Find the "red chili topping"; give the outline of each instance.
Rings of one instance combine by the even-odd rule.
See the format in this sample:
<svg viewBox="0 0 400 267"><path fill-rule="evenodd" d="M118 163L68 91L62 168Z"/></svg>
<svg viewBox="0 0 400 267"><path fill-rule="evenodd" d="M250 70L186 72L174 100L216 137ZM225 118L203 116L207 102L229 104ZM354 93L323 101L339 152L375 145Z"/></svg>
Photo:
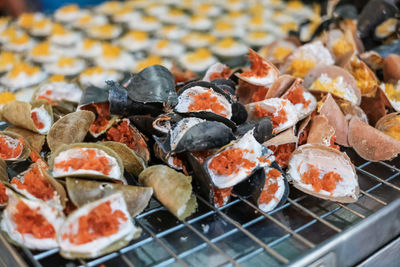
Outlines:
<svg viewBox="0 0 400 267"><path fill-rule="evenodd" d="M295 143L291 143L287 144L284 144L276 146L269 146L268 148L272 150L274 152L275 158L279 165L284 168L287 167L289 160L290 157L292 153L295 149Z"/></svg>
<svg viewBox="0 0 400 267"><path fill-rule="evenodd" d="M99 205L93 209L85 216L80 216L78 223L78 232L75 234L71 233L67 233L63 234L62 239L64 240L68 239L73 244L79 245L91 242L99 238L104 237L110 236L118 232L121 221L123 222L128 220L125 214L120 210L112 210L110 200Z"/></svg>
<svg viewBox="0 0 400 267"><path fill-rule="evenodd" d="M97 156L96 151L92 149L86 150L81 150L82 158L70 158L69 160L65 160L55 164L54 167L57 168L63 168L66 172L70 167L76 170L80 169L97 171L107 175L110 173L111 169L109 166L109 162L106 156Z"/></svg>
<svg viewBox="0 0 400 267"><path fill-rule="evenodd" d="M193 111L210 110L215 113L225 117L227 116L225 107L219 102L218 97L212 94L212 90L210 89L206 92L198 94L190 93L189 94L189 95L192 99L192 103L189 105L188 110L189 112Z"/></svg>
<svg viewBox="0 0 400 267"><path fill-rule="evenodd" d="M230 148L232 149L227 149L223 151L212 159L208 167L216 173L220 175L230 175L237 172L242 168L247 169L251 169L255 167L256 163L244 158L244 153L249 151L245 149L235 148Z"/></svg>
<svg viewBox="0 0 400 267"><path fill-rule="evenodd" d="M295 105L298 104L303 104L305 108L307 108L311 102L311 100L305 100L304 95L304 89L300 86L296 86L294 89L290 90L288 94L283 97L284 99L288 99L289 101Z"/></svg>
<svg viewBox="0 0 400 267"><path fill-rule="evenodd" d="M0 204L6 204L8 201L8 195L6 193L6 186L5 188L4 184L0 183Z"/></svg>
<svg viewBox="0 0 400 267"><path fill-rule="evenodd" d="M321 180L319 170L311 164L307 164L308 166L308 170L301 175L301 182L305 184L311 184L315 192L320 192L322 190L332 193L334 189L335 191L336 186L336 182L343 181L342 177L337 173L333 172L332 171L325 174Z"/></svg>
<svg viewBox="0 0 400 267"><path fill-rule="evenodd" d="M286 122L287 121L287 117L286 113L283 108L278 109L278 113L275 117L274 113L269 112L261 107L258 103L257 105L256 103L254 113L252 114L258 118L263 118L269 116L273 125L273 128L275 128L279 126L281 124Z"/></svg>
<svg viewBox="0 0 400 267"><path fill-rule="evenodd" d="M18 140L19 142L15 147L11 146L8 139L12 139L14 138L3 136L5 135L0 135L0 157L4 159L10 159L19 157L23 150L23 141L20 137Z"/></svg>
<svg viewBox="0 0 400 267"><path fill-rule="evenodd" d="M221 207L225 204L228 197L230 195L233 188L233 187L224 188L222 189L215 187L213 187L214 197L214 203L217 207Z"/></svg>
<svg viewBox="0 0 400 267"><path fill-rule="evenodd" d="M267 76L270 68L266 63L264 59L254 51L250 49L249 50L249 55L248 57L251 63L250 71L244 72L240 74L241 76L248 77L262 77Z"/></svg>
<svg viewBox="0 0 400 267"><path fill-rule="evenodd" d="M53 226L47 221L45 217L40 214L39 213L40 208L32 209L27 205L21 201L16 205L16 211L13 216L13 219L17 226L16 230L23 235L26 234L32 234L36 238L40 239L51 238L56 238L56 232Z"/></svg>
<svg viewBox="0 0 400 267"><path fill-rule="evenodd" d="M264 100L267 93L269 89L269 88L262 86L257 86L257 87L256 91L252 94L251 102L256 102Z"/></svg>
<svg viewBox="0 0 400 267"><path fill-rule="evenodd" d="M34 196L45 201L52 199L54 196L54 189L51 185L45 178L39 168L35 166L26 173L24 175L23 183L15 177L11 179L11 184L16 185L18 189L27 191Z"/></svg>

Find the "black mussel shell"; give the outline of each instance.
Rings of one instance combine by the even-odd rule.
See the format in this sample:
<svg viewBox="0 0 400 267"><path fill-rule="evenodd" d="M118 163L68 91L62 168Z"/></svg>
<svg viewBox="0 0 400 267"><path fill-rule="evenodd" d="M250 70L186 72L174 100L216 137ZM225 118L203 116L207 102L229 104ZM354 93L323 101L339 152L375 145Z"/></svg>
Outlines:
<svg viewBox="0 0 400 267"><path fill-rule="evenodd" d="M154 135L158 136L162 136L165 134L153 128L153 124L155 120L155 118L147 115L134 115L129 117L128 117L131 123L136 126L137 129L146 136L150 136Z"/></svg>
<svg viewBox="0 0 400 267"><path fill-rule="evenodd" d="M259 191L260 194L265 184L265 180L266 180L264 168L260 168L257 170L252 174L245 180L239 183L233 187L232 193L236 194L240 196L247 197L254 194L254 193Z"/></svg>
<svg viewBox="0 0 400 267"><path fill-rule="evenodd" d="M177 95L175 90L175 86L174 77L170 71L166 68L160 65L153 65L144 69L135 75L128 81L126 88L127 89L129 98L134 101L141 103L167 103L172 106L177 103Z"/></svg>
<svg viewBox="0 0 400 267"><path fill-rule="evenodd" d="M273 131L273 127L269 117L266 117L261 120L257 122L247 122L240 125L238 127L235 133L235 135L239 137L242 136L249 131L249 130L254 129L254 130L253 134L256 140L261 144L270 139L274 136Z"/></svg>
<svg viewBox="0 0 400 267"><path fill-rule="evenodd" d="M222 88L225 92L229 92L231 95L235 95L235 90L236 86L235 82L229 79L219 78L211 81L211 83L215 84Z"/></svg>
<svg viewBox="0 0 400 267"><path fill-rule="evenodd" d="M243 70L239 68L240 69L237 69L230 75L229 80L233 81L237 86L239 79L239 78L237 74L239 74L243 72Z"/></svg>
<svg viewBox="0 0 400 267"><path fill-rule="evenodd" d="M93 104L98 103L107 102L109 98L109 95L108 90L93 86L86 87L82 95L81 100L79 104L79 107L85 106L89 104Z"/></svg>
<svg viewBox="0 0 400 267"><path fill-rule="evenodd" d="M238 102L234 102L232 105L232 115L231 120L237 124L238 125L242 124L242 123L246 122L248 115L246 108L240 103Z"/></svg>
<svg viewBox="0 0 400 267"><path fill-rule="evenodd" d="M155 118L152 125L154 130L161 133L162 134L155 134L158 136L163 136L167 135L169 130L179 121L183 119L183 116L177 113L165 113L167 114L162 114Z"/></svg>
<svg viewBox="0 0 400 267"><path fill-rule="evenodd" d="M226 92L221 88L217 84L205 81L194 81L196 82L192 82L186 85L179 90L178 95L182 94L184 91L193 87L198 86L206 88L211 88L216 92L222 95L231 103L233 102L233 100L231 94Z"/></svg>
<svg viewBox="0 0 400 267"><path fill-rule="evenodd" d="M212 112L206 111L201 111L197 112L193 112L181 113L176 112L179 114L186 117L195 117L203 119L210 121L214 121L223 123L234 131L237 129L237 125L231 120L227 118Z"/></svg>
<svg viewBox="0 0 400 267"><path fill-rule="evenodd" d="M199 151L208 149L217 148L221 147L227 144L234 139L234 136L231 128L222 123L214 121L206 121L197 124L190 128L186 132L179 141L176 147L172 152L179 153L187 151Z"/></svg>
<svg viewBox="0 0 400 267"><path fill-rule="evenodd" d="M134 101L128 97L128 91L122 86L118 83L113 81L107 81L109 88L109 96L108 100L110 104L110 113L112 114L124 116L141 115L145 115L149 114L152 116L157 116L163 112L163 103L142 103Z"/></svg>

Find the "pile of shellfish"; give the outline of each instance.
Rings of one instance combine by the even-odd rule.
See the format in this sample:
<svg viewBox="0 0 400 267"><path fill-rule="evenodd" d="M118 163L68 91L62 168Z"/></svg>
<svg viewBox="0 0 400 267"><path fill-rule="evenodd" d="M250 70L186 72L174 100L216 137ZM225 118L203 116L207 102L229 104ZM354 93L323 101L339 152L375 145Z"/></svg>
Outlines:
<svg viewBox="0 0 400 267"><path fill-rule="evenodd" d="M198 195L216 207L222 207L235 197L247 198L266 213L286 203L291 186L315 197L343 203L356 202L360 193L355 167L342 148L351 147L363 158L370 161L391 160L400 153L400 56L390 55L383 59L378 53L371 51L365 52L352 24L344 23L326 31L310 42L303 44L290 42L296 47L286 58L273 58L274 50L283 39L263 48L265 53L269 54L268 60L255 50L249 49L247 66L233 69L222 63L216 63L200 76L182 78L181 72L171 71L160 65L149 66L123 82L107 81L106 89L93 86L86 87L78 104L68 100L40 99L28 103L16 100L2 105L0 117L4 123L0 132L0 206L2 210L1 229L12 244L38 250L59 248L62 256L68 258L94 258L119 249L141 235L141 230L132 219L146 208L152 195L181 221L196 213Z"/></svg>

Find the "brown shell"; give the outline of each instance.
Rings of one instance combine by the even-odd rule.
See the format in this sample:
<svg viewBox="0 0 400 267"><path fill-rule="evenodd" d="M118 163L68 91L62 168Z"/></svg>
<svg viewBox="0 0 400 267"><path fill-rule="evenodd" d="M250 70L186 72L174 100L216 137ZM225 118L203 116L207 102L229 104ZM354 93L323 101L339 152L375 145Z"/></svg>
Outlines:
<svg viewBox="0 0 400 267"><path fill-rule="evenodd" d="M43 105L47 112L49 113L51 120L53 120L53 114L51 105L45 100L37 100L30 103L17 100L13 101L5 104L2 109L2 119L7 122L13 125L18 126L30 130L34 132L39 133L39 132L34 123L31 117L31 110L36 107L39 107Z"/></svg>
<svg viewBox="0 0 400 267"><path fill-rule="evenodd" d="M297 138L294 133L294 128L292 127L272 138L263 143L263 145L268 147L269 146L273 145L274 146L283 145L281 144L297 143Z"/></svg>
<svg viewBox="0 0 400 267"><path fill-rule="evenodd" d="M141 157L137 155L135 151L126 146L125 144L117 142L109 141L105 141L107 142L100 143L114 150L120 157L124 165L125 170L134 175L137 176L146 168L146 165L144 161Z"/></svg>
<svg viewBox="0 0 400 267"><path fill-rule="evenodd" d="M335 131L333 127L329 124L328 120L325 116L319 115L313 117L311 121L311 125L307 140L307 143L311 144L315 144L328 145L329 147L329 142L331 138L331 137L335 135Z"/></svg>
<svg viewBox="0 0 400 267"><path fill-rule="evenodd" d="M1 157L0 160L0 181L3 181L8 182L7 166L5 162Z"/></svg>
<svg viewBox="0 0 400 267"><path fill-rule="evenodd" d="M379 120L376 124L375 128L383 132L385 132L394 126L398 126L400 125L400 121L396 118L398 118L400 114L400 112L395 112L386 115ZM399 134L400 136L400 131Z"/></svg>
<svg viewBox="0 0 400 267"><path fill-rule="evenodd" d="M65 144L70 144L82 142L87 134L90 126L95 120L95 116L93 112L82 110L80 110L75 112L68 114L60 119L55 123L54 123L49 132L47 137L47 141L49 148L53 151L57 150L61 146Z"/></svg>
<svg viewBox="0 0 400 267"><path fill-rule="evenodd" d="M336 101L348 121L353 117L356 117L361 120L368 124L368 118L364 111L358 106L352 103L341 99Z"/></svg>
<svg viewBox="0 0 400 267"><path fill-rule="evenodd" d="M400 141L387 135L375 128L369 125L354 117L350 120L349 129L348 139L349 143L359 155L363 158L367 160L373 161L388 160L392 159L397 156L400 152Z"/></svg>
<svg viewBox="0 0 400 267"><path fill-rule="evenodd" d="M378 120L382 117L387 114L387 109L391 109L393 107L392 106L389 101L382 89L381 90L380 86L376 92L375 96L371 97L364 97L363 96L362 101L360 106L367 116L368 120L371 125L375 125Z"/></svg>
<svg viewBox="0 0 400 267"><path fill-rule="evenodd" d="M333 49L335 42L339 39L343 37L346 38L347 41L351 43L353 48L356 49L356 45L352 34L349 30L345 30L343 33L341 30L337 29L333 29L328 32L326 36L326 45L329 50L331 53L336 59L336 62L339 57L334 53ZM354 52L354 50L350 51L353 52Z"/></svg>
<svg viewBox="0 0 400 267"><path fill-rule="evenodd" d="M313 152L315 156L314 160L318 160L318 152L324 156L324 160L327 160L327 158L332 158L331 161L337 161L338 158L340 158L348 164L354 174L354 179L358 180L354 166L349 158L346 153L341 152L338 150L324 145L314 144L308 144L298 147L292 154L289 163L289 168L287 172L289 174L290 168L296 168L291 165L291 161L296 155L309 152L309 153ZM356 199L350 196L342 197L337 197L324 195L314 191L306 189L299 184L298 182L291 179L291 181L296 188L308 194L324 199L332 200L337 202L348 203L356 202L358 198L359 192L359 188L358 184L355 189ZM288 174L288 178L292 178Z"/></svg>
<svg viewBox="0 0 400 267"><path fill-rule="evenodd" d="M374 51L369 51L361 54L360 53L360 57L371 69L376 71L377 70L382 68L383 66L384 59L376 52Z"/></svg>
<svg viewBox="0 0 400 267"><path fill-rule="evenodd" d="M269 89L266 95L265 99L277 97L281 97L293 84L296 80L296 78L292 76L287 74L283 74L275 81Z"/></svg>
<svg viewBox="0 0 400 267"><path fill-rule="evenodd" d="M252 102L252 97L253 95L257 90L259 86L249 83L241 79L238 79L238 86L235 92L237 96L240 103L244 105L245 105Z"/></svg>
<svg viewBox="0 0 400 267"><path fill-rule="evenodd" d="M345 117L340 108L335 101L331 94L328 94L325 99L319 111L320 115L322 115L326 117L330 125L335 129L336 137L336 143L337 143L343 146L349 146L347 141L348 127L348 122Z"/></svg>
<svg viewBox="0 0 400 267"><path fill-rule="evenodd" d="M5 129L5 130L9 132L13 132L22 136L29 144L32 150L33 150L37 153L40 153L44 144L46 138L45 136L17 126L10 126Z"/></svg>
<svg viewBox="0 0 400 267"><path fill-rule="evenodd" d="M337 66L320 66L313 69L308 73L304 79L304 80L303 84L305 88L310 88L313 83L313 82L317 80L321 74L325 73L329 77L332 79L342 76L345 82L350 86L354 93L357 98L357 100L355 104L359 105L361 102L361 94L360 90L357 86L356 82L354 78L349 72L344 69ZM317 90L309 89L313 91L319 91Z"/></svg>
<svg viewBox="0 0 400 267"><path fill-rule="evenodd" d="M153 189L150 187L144 187L124 185L80 179L70 178L66 178L66 186L71 200L78 208L88 203L110 195L117 192L121 192L124 198L131 216L134 217L141 213L146 208L153 193Z"/></svg>
<svg viewBox="0 0 400 267"><path fill-rule="evenodd" d="M398 80L400 80L400 56L395 54L391 54L383 60L383 69L384 81L387 82L393 82L397 83Z"/></svg>

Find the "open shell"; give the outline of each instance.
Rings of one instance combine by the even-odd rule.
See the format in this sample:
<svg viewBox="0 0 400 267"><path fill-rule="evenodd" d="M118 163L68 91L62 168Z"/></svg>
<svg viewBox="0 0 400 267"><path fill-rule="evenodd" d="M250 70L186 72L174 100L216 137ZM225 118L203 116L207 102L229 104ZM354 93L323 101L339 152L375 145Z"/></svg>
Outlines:
<svg viewBox="0 0 400 267"><path fill-rule="evenodd" d="M144 160L133 150L128 147L124 144L119 142L108 141L101 143L105 146L110 148L116 152L120 157L124 165L124 169L130 173L131 173L136 176L139 176L140 172L144 170L146 168L146 164Z"/></svg>
<svg viewBox="0 0 400 267"><path fill-rule="evenodd" d="M195 210L197 206L196 198L192 192L191 176L187 176L163 165L154 165L144 170L139 176L139 182L144 185L153 188L154 194L160 202L168 208L178 219L182 220L191 215Z"/></svg>
<svg viewBox="0 0 400 267"><path fill-rule="evenodd" d="M311 126L308 134L307 143L312 144L319 144L329 146L331 145L331 139L335 136L335 132L334 128L330 125L328 120L325 116L319 115L312 117L311 124Z"/></svg>
<svg viewBox="0 0 400 267"><path fill-rule="evenodd" d="M348 122L346 118L337 104L331 94L328 94L325 99L325 100L320 108L319 113L327 118L330 125L335 129L336 139L337 143L343 146L349 146L347 141L348 129Z"/></svg>
<svg viewBox="0 0 400 267"><path fill-rule="evenodd" d="M376 124L375 128L394 138L395 138L400 141L400 112L394 112L396 113L391 113L386 115L379 120Z"/></svg>
<svg viewBox="0 0 400 267"><path fill-rule="evenodd" d="M141 213L147 206L153 193L153 189L149 187L144 187L125 185L103 182L72 178L66 178L66 187L71 201L78 207L80 207L86 204L113 194L117 192L121 192L126 203L131 216L134 217Z"/></svg>
<svg viewBox="0 0 400 267"><path fill-rule="evenodd" d="M386 115L390 109L400 110L400 106L396 105L396 101L390 101L386 95L384 88L385 84L381 84L381 85L376 92L375 96L371 97L363 97L362 99L361 106L360 106L367 116L368 120L371 125L375 125L378 120L382 117Z"/></svg>
<svg viewBox="0 0 400 267"><path fill-rule="evenodd" d="M43 134L47 134L48 131L53 123L53 114L51 105L45 100L39 100L29 103L21 101L15 100L4 105L2 109L2 119L9 123L32 131L38 133ZM35 108L40 108L43 107L46 113L46 122L43 122L45 126L47 123L48 128L42 131L37 128L31 116L31 111Z"/></svg>
<svg viewBox="0 0 400 267"><path fill-rule="evenodd" d="M373 161L388 160L392 159L397 156L400 152L400 141L363 122L358 119L354 117L351 120L349 124L349 130L348 139L349 143L359 155L363 158L367 160Z"/></svg>
<svg viewBox="0 0 400 267"><path fill-rule="evenodd" d="M130 218L130 216L124 199L121 193L115 193L113 194L89 203L81 207L69 215L59 230L58 241L60 248L60 254L64 257L69 259L84 258L94 258L117 250L125 246L133 239L139 237L141 233L141 229L135 226ZM78 231L80 223L79 219L85 216L98 206L109 202L113 209L112 212L118 211L120 215L125 216L126 220L124 221L119 220L120 226L119 224L117 232L110 235L96 238L89 242L78 245L71 243L67 235L70 234L77 234L76 231ZM112 216L112 214L107 214L107 216Z"/></svg>
<svg viewBox="0 0 400 267"><path fill-rule="evenodd" d="M393 82L397 83L398 80L400 80L400 56L395 54L391 54L383 60L383 69L384 81L387 82Z"/></svg>
<svg viewBox="0 0 400 267"><path fill-rule="evenodd" d="M265 97L265 99L272 98L278 98L282 96L293 84L296 80L296 78L292 76L287 74L283 74L272 84L267 93Z"/></svg>
<svg viewBox="0 0 400 267"><path fill-rule="evenodd" d="M0 136L3 135L7 136L15 140L19 140L19 142L21 142L23 146L23 149L21 153L17 158L13 159L4 159L6 162L17 161L23 160L28 158L30 156L31 150L26 140L20 135L13 132L4 131L0 131Z"/></svg>
<svg viewBox="0 0 400 267"><path fill-rule="evenodd" d="M347 155L337 150L326 146L313 144L308 144L299 147L291 156L287 173L290 180L296 188L308 194L321 198L344 203L349 203L357 201L359 193L358 181L355 169ZM323 186L320 190L316 189L312 184L303 183L302 177L309 169L311 164L313 166L318 170L318 176L321 172L324 175L330 172L333 172L340 175L342 181L335 181L336 186L331 192L324 190L328 188ZM314 179L321 179L320 176Z"/></svg>
<svg viewBox="0 0 400 267"><path fill-rule="evenodd" d="M32 150L33 150L37 153L41 152L43 146L45 142L46 137L45 136L20 127L14 126L10 126L5 129L5 131L6 131L15 133L21 135L29 144Z"/></svg>
<svg viewBox="0 0 400 267"><path fill-rule="evenodd" d="M278 69L273 64L251 49L249 49L249 57L251 64L250 70L244 72L239 74L239 73L236 74L239 78L251 84L259 86L264 86L268 87L272 85L278 78L280 74ZM247 75L247 73L251 73L257 70L261 67L260 64L263 64L263 66L268 73L262 76L255 75Z"/></svg>
<svg viewBox="0 0 400 267"><path fill-rule="evenodd" d="M49 160L49 164L50 170L55 178L60 178L69 176L69 177L73 176L84 177L91 177L99 179L109 179L120 182L126 184L126 181L123 175L124 171L124 166L122 161L118 154L111 149L105 146L100 144L90 143L76 143L69 145L64 145L60 146L57 150L53 152ZM95 149L101 151L105 153L110 157L115 160L116 164L112 167L118 170L115 177L108 175L96 173L93 173L93 171L87 170L81 170L80 173L70 174L72 173L66 173L62 175L54 175L54 169L55 161L59 155L63 152L67 152L67 151L72 149L76 149L76 148L80 149L84 148L89 149Z"/></svg>
<svg viewBox="0 0 400 267"><path fill-rule="evenodd" d="M18 195L9 189L6 189L9 198L7 208L2 212L1 229L6 238L12 243L25 248L40 250L45 250L57 248L58 244L56 238L58 232L64 220L64 215L61 211L45 204L44 202L36 200L29 200ZM18 211L17 206L21 201L31 209L35 210L45 218L48 223L50 223L55 231L55 238L42 238L40 239L35 237L31 234L22 234L16 230L16 225L14 221L14 214ZM29 217L24 218L29 220Z"/></svg>
<svg viewBox="0 0 400 267"><path fill-rule="evenodd" d="M47 136L47 141L49 148L53 151L57 150L61 146L65 144L68 145L70 144L82 142L87 134L89 130L90 125L94 122L95 116L93 112L81 110L66 115L54 123Z"/></svg>
<svg viewBox="0 0 400 267"><path fill-rule="evenodd" d="M361 102L361 94L360 90L357 86L356 82L352 75L344 69L336 66L319 66L310 71L305 78L303 85L311 91L330 93L340 98L342 98L353 103L354 104L359 105Z"/></svg>

